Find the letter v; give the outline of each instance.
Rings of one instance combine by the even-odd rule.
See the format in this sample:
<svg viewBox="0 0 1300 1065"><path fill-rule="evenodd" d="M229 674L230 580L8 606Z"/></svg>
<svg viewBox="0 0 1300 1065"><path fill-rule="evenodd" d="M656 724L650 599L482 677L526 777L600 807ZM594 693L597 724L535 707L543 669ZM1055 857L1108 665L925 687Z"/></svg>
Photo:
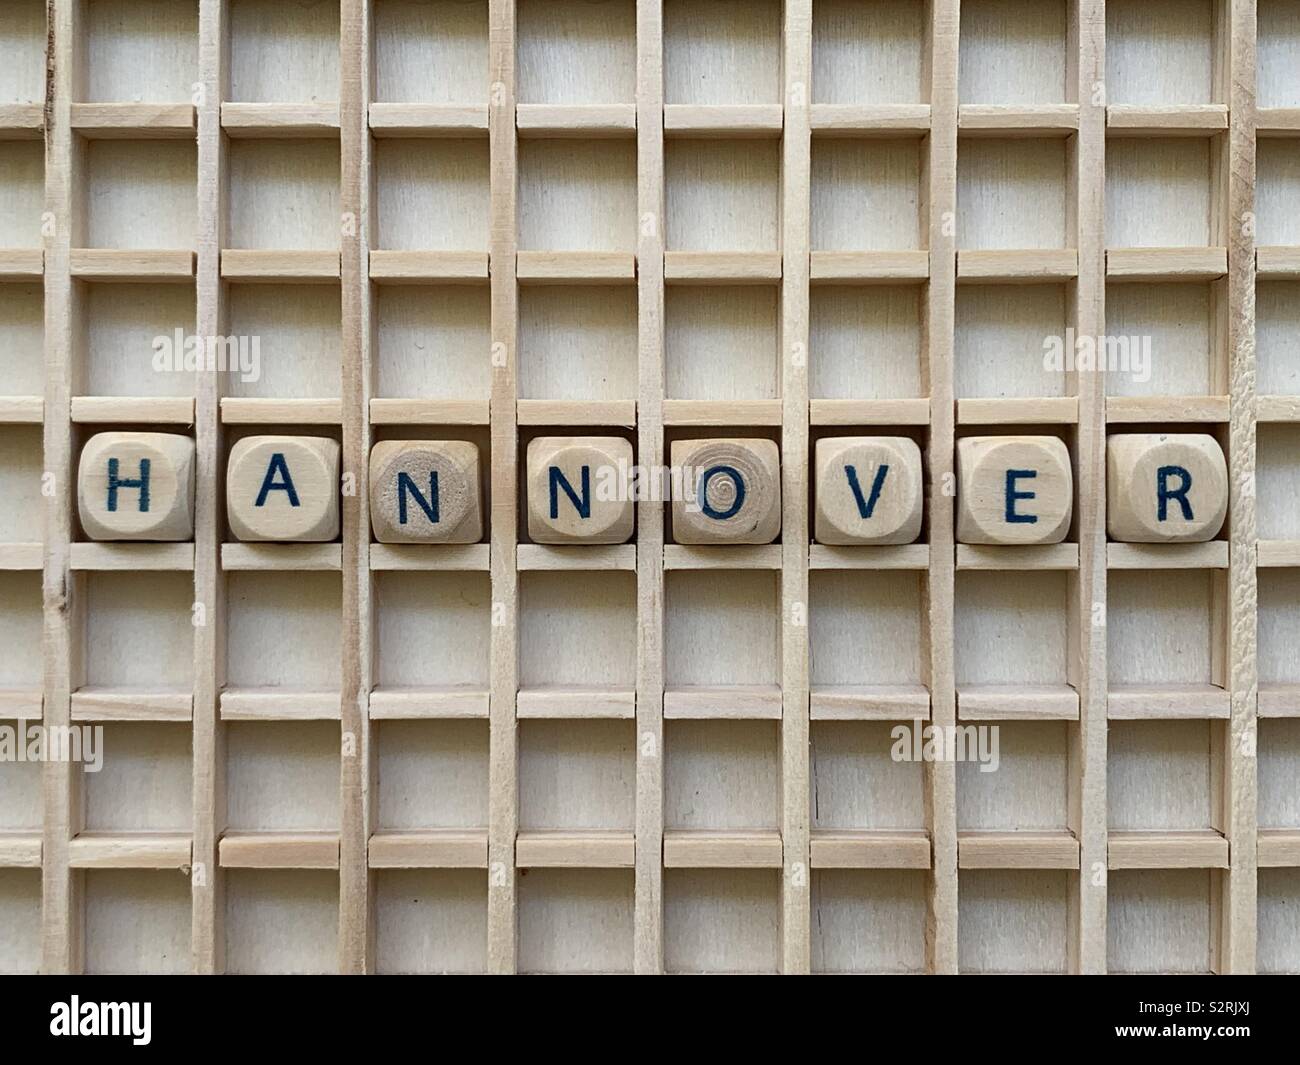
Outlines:
<svg viewBox="0 0 1300 1065"><path fill-rule="evenodd" d="M872 485L870 496L864 500L856 469L853 465L845 465L846 476L853 494L861 517L867 519L871 518L880 495L885 479L890 468L888 464L881 464L877 469Z"/></svg>

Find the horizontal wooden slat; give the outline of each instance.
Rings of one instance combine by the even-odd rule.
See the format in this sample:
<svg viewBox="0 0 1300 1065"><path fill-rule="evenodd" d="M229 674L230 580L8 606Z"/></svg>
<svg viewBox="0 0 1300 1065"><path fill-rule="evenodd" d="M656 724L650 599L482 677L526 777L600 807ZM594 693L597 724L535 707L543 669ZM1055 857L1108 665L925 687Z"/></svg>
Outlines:
<svg viewBox="0 0 1300 1065"><path fill-rule="evenodd" d="M1110 831L1108 838L1108 864L1110 869L1180 869L1227 868L1229 860L1229 842L1220 834L1211 830L1194 831Z"/></svg>
<svg viewBox="0 0 1300 1065"><path fill-rule="evenodd" d="M386 719L487 718L489 713L489 693L486 689L467 685L439 687L378 687L371 691L369 701L369 715L371 719Z"/></svg>
<svg viewBox="0 0 1300 1065"><path fill-rule="evenodd" d="M515 847L515 863L517 868L631 868L635 861L635 841L632 833L610 832L534 832L519 832Z"/></svg>
<svg viewBox="0 0 1300 1065"><path fill-rule="evenodd" d="M887 721L916 720L928 720L930 716L930 693L923 685L826 686L814 687L810 693L810 716L812 720L883 720Z"/></svg>
<svg viewBox="0 0 1300 1065"><path fill-rule="evenodd" d="M774 685L726 685L711 686L671 687L665 690L663 698L663 715L665 719L727 720L781 719L783 710L781 687Z"/></svg>
<svg viewBox="0 0 1300 1065"><path fill-rule="evenodd" d="M636 690L610 687L595 688L555 687L551 688L522 688L516 694L516 714L520 719L631 719L635 718Z"/></svg>
<svg viewBox="0 0 1300 1065"><path fill-rule="evenodd" d="M438 830L421 832L383 832L372 835L368 842L368 863L371 868L381 869L396 868L486 868L488 855L487 836L486 830Z"/></svg>
<svg viewBox="0 0 1300 1065"><path fill-rule="evenodd" d="M931 865L931 852L929 836L923 831L908 831L904 830L864 832L830 831L813 830L810 841L810 862L813 869L928 869Z"/></svg>
<svg viewBox="0 0 1300 1065"><path fill-rule="evenodd" d="M223 868L308 869L337 869L339 865L339 838L337 834L324 832L228 832L221 838L219 846L219 862Z"/></svg>
<svg viewBox="0 0 1300 1065"><path fill-rule="evenodd" d="M779 832L724 832L681 830L665 830L663 845L663 860L665 868L781 868L783 853L782 841Z"/></svg>

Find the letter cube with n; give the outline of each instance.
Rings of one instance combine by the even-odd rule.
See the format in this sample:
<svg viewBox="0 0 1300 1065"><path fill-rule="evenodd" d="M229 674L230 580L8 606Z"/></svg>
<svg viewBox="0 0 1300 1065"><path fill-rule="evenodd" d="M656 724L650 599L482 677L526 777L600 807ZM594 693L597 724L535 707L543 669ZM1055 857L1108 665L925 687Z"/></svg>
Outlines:
<svg viewBox="0 0 1300 1065"><path fill-rule="evenodd" d="M195 445L191 438L177 434L145 432L106 432L93 435L82 450L78 474L78 507L83 530L91 540L156 541L186 541L192 538L193 526Z"/></svg>
<svg viewBox="0 0 1300 1065"><path fill-rule="evenodd" d="M244 542L272 541L321 542L335 539L339 530L339 478L340 448L338 442L329 438L298 436L253 436L237 441L230 451L227 472L227 505L230 528L237 539Z"/></svg>
<svg viewBox="0 0 1300 1065"><path fill-rule="evenodd" d="M1072 515L1073 487L1069 452L1061 438L1049 436L984 436L961 438L957 443L958 487L956 541L969 544L1038 545L1060 543L1068 531Z"/></svg>
<svg viewBox="0 0 1300 1065"><path fill-rule="evenodd" d="M527 503L529 536L534 542L548 544L621 544L631 536L634 526L634 504L630 491L630 474L633 457L631 443L620 437L539 437L530 442L527 451Z"/></svg>
<svg viewBox="0 0 1300 1065"><path fill-rule="evenodd" d="M829 545L913 543L920 531L923 512L923 479L919 446L907 437L849 437L819 439L815 446L816 486L815 541Z"/></svg>
<svg viewBox="0 0 1300 1065"><path fill-rule="evenodd" d="M681 440L673 441L670 455L673 483L672 526L674 539L681 544L765 544L773 542L781 528L780 455L776 443L765 438Z"/></svg>
<svg viewBox="0 0 1300 1065"><path fill-rule="evenodd" d="M372 523L376 540L383 543L437 543L460 544L478 542L482 534L479 449L473 443L462 441L417 441L393 440L378 443L371 450L369 492Z"/></svg>
<svg viewBox="0 0 1300 1065"><path fill-rule="evenodd" d="M1225 519L1228 503L1228 480L1226 460L1217 439L1207 434L1152 434L1113 434L1107 442L1107 526L1110 537L1116 541L1140 543L1208 541L1218 533Z"/></svg>

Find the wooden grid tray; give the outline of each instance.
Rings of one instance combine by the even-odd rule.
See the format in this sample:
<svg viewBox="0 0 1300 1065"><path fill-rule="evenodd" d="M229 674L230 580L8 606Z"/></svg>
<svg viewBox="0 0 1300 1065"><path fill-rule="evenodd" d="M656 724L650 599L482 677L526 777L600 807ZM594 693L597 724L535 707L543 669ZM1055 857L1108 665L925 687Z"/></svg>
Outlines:
<svg viewBox="0 0 1300 1065"><path fill-rule="evenodd" d="M0 969L22 971L1300 972L1300 8L1298 0L327 0L51 0L8 1L0 110L0 717L104 726L105 769L0 762ZM521 449L548 426L630 431L640 464L662 464L673 439L739 427L780 441L784 477L782 537L772 547L696 549L669 542L661 502L639 502L635 543L585 552L529 544L519 525ZM1104 508L1106 434L1138 425L1211 431L1230 457L1231 515L1218 542L1166 548L1107 543ZM1076 516L1066 543L1054 551L956 546L951 479L957 438L1027 426L1064 438L1075 462ZM74 478L81 443L99 428L146 426L193 433L199 472L193 544L90 544L76 522ZM338 438L355 483L336 544L233 543L223 508L225 455L242 435L304 429ZM883 427L921 443L932 488L918 545L838 549L810 542L808 464L817 438ZM490 523L482 543L453 548L372 545L364 479L372 442L426 436L474 440L490 469ZM1001 769L891 761L892 722L998 725ZM1164 354L1149 379L1044 370L1042 338L1150 335ZM259 335L262 377L153 370L151 337Z"/></svg>

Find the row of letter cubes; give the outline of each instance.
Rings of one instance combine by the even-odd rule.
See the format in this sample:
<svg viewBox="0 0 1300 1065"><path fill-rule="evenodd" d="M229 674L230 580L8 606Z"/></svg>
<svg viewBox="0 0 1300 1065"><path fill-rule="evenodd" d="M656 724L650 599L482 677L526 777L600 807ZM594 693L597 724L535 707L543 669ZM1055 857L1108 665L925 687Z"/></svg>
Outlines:
<svg viewBox="0 0 1300 1065"><path fill-rule="evenodd" d="M774 541L781 529L781 469L777 443L761 438L679 440L672 443L668 471L635 468L630 442L620 437L545 437L532 440L527 450L526 491L529 536L537 543L621 544L632 537L636 499L671 500L673 538L681 544L764 544ZM1228 490L1225 456L1212 435L1172 434L1115 434L1108 439L1108 530L1112 539L1128 542L1205 541L1217 535L1226 514ZM977 436L957 441L957 540L964 543L1033 545L1061 542L1070 527L1074 491L1068 450L1053 436ZM86 536L96 540L187 540L193 535L194 443L189 437L162 433L107 432L91 437L81 454L78 507ZM302 436L259 436L240 439L230 450L226 487L231 532L241 541L329 541L339 532L340 446L334 439ZM924 492L921 452L907 437L820 438L815 445L815 540L826 545L913 543L921 531ZM393 441L376 443L370 455L369 497L375 539L387 543L473 543L484 535L479 448L468 441Z"/></svg>

